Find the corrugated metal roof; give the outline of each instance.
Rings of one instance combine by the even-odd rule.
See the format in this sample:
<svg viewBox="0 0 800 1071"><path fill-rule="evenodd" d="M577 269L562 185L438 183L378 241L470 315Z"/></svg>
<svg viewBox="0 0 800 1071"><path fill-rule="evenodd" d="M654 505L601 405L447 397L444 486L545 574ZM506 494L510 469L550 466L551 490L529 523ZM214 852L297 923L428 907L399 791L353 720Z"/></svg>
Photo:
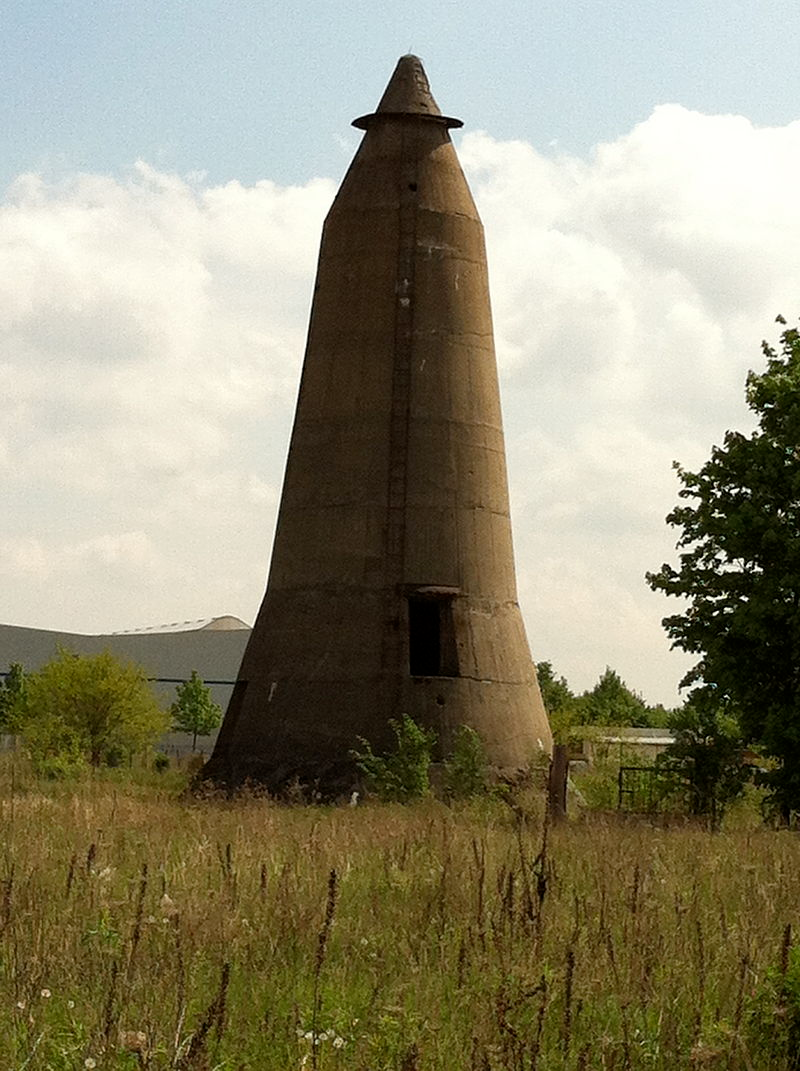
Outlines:
<svg viewBox="0 0 800 1071"><path fill-rule="evenodd" d="M642 745L662 746L666 747L674 743L675 737L671 735L657 736L649 734L645 736L636 736L632 735L618 736L604 735L593 738L603 743L633 745L644 746Z"/></svg>
<svg viewBox="0 0 800 1071"><path fill-rule="evenodd" d="M129 629L115 631L110 635L126 635L165 634L205 630L237 630L250 628L247 624L232 615L224 615L215 617L200 619Z"/></svg>

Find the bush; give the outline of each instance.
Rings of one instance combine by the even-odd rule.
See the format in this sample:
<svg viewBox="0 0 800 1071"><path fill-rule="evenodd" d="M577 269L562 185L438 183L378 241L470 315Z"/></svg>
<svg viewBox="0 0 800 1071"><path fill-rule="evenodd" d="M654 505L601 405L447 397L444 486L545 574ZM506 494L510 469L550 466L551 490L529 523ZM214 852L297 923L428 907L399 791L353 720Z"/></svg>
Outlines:
<svg viewBox="0 0 800 1071"><path fill-rule="evenodd" d="M485 751L480 737L475 730L465 725L461 725L456 734L451 758L444 765L444 790L447 797L453 799L474 797L485 792L487 787L487 765Z"/></svg>
<svg viewBox="0 0 800 1071"><path fill-rule="evenodd" d="M54 781L61 780L69 780L79 776L87 770L86 764L81 756L66 752L40 755L34 759L33 766L35 773L46 780Z"/></svg>
<svg viewBox="0 0 800 1071"><path fill-rule="evenodd" d="M384 756L375 756L369 742L363 738L358 738L363 750L353 752L357 767L364 776L367 790L386 801L405 802L428 795L430 791L429 771L432 751L436 741L435 732L421 728L409 715L404 714L400 721L391 718L389 723L395 735L396 743L394 749Z"/></svg>
<svg viewBox="0 0 800 1071"><path fill-rule="evenodd" d="M752 1035L753 1047L757 1051L767 1050L773 1067L784 1067L792 1071L800 1071L800 948L790 946L792 928L786 927L780 965L769 969L761 986L756 990L751 1003L749 1018L749 1031Z"/></svg>
<svg viewBox="0 0 800 1071"><path fill-rule="evenodd" d="M79 759L94 767L118 764L133 752L150 746L166 728L167 718L160 708L141 668L129 663L123 663L107 652L94 656L79 656L62 649L56 658L26 678L25 694L17 716L17 727L35 764L62 757L70 763Z"/></svg>

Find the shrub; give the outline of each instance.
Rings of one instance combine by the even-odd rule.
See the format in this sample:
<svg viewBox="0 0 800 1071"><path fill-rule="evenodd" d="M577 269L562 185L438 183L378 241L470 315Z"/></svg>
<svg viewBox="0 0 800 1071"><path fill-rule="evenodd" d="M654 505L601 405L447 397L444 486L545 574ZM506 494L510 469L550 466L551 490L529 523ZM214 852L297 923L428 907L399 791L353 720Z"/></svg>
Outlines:
<svg viewBox="0 0 800 1071"><path fill-rule="evenodd" d="M759 1051L767 1050L773 1067L785 1067L790 1071L800 1071L800 948L790 946L792 928L786 927L780 965L769 969L761 985L755 992L750 1009L749 1024L754 1050Z"/></svg>
<svg viewBox="0 0 800 1071"><path fill-rule="evenodd" d="M166 727L166 716L160 709L141 667L120 662L108 652L93 656L80 656L61 649L58 656L27 678L25 694L18 722L18 729L35 763L58 756L79 757L95 767L117 762L134 751L150 746Z"/></svg>
<svg viewBox="0 0 800 1071"><path fill-rule="evenodd" d="M363 738L359 738L362 750L353 752L357 767L364 776L367 790L387 801L403 802L428 795L430 791L429 771L432 751L436 741L435 732L420 727L409 715L404 714L400 721L390 719L389 723L395 735L395 748L384 756L375 755L369 742Z"/></svg>
<svg viewBox="0 0 800 1071"><path fill-rule="evenodd" d="M481 738L475 730L465 725L461 725L455 736L452 755L444 765L444 790L447 797L452 799L473 797L486 791L487 783L487 764L485 752Z"/></svg>

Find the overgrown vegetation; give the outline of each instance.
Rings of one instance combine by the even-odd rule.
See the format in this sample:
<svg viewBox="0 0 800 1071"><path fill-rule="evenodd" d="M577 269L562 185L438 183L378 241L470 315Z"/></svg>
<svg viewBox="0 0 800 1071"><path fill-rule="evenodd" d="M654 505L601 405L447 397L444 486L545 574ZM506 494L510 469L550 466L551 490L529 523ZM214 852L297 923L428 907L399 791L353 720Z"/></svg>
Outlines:
<svg viewBox="0 0 800 1071"><path fill-rule="evenodd" d="M367 790L386 802L406 802L424 797L430 793L429 774L436 737L435 733L418 725L408 714L403 714L400 720L389 719L389 724L395 736L395 745L386 755L376 755L368 741L363 738L359 740L360 750L353 752L357 767L364 777Z"/></svg>
<svg viewBox="0 0 800 1071"><path fill-rule="evenodd" d="M753 826L712 836L698 825L666 830L589 818L544 830L542 800L534 794L449 807L430 798L410 806L371 804L333 809L276 806L262 799L188 801L155 774L97 770L76 781L37 781L16 755L0 765L0 1067L30 1071L168 1071L283 1071L315 1067L323 1071L560 1071L709 1069L713 1071L787 1071L794 1068L800 1003L794 925L800 894L800 842L788 835Z"/></svg>
<svg viewBox="0 0 800 1071"><path fill-rule="evenodd" d="M430 779L432 759L437 740L435 732L421 727L407 713L398 721L390 719L389 723L395 735L395 745L383 755L376 755L368 741L360 739L361 748L353 753L357 767L363 776L366 792L385 802L405 802L421 799L431 794L432 788ZM485 793L491 788L485 749L478 733L466 725L461 725L455 734L451 753L441 765L441 780L438 793L450 801L468 799Z"/></svg>
<svg viewBox="0 0 800 1071"><path fill-rule="evenodd" d="M463 724L456 733L451 757L444 764L444 779L443 786L445 797L452 800L471 798L486 793L488 785L487 759L481 738L475 730Z"/></svg>
<svg viewBox="0 0 800 1071"><path fill-rule="evenodd" d="M676 738L658 759L659 769L674 776L687 795L689 814L707 817L713 830L719 828L726 810L730 803L741 795L752 771L743 761L742 736L736 719L722 711L705 696L698 695L693 703L689 703L671 715L668 726Z"/></svg>

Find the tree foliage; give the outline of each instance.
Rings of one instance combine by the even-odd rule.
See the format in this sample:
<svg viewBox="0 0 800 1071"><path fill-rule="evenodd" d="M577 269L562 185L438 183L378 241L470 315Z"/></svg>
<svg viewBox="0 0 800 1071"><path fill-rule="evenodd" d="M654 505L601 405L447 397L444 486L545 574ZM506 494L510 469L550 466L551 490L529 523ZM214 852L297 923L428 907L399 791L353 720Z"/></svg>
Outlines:
<svg viewBox="0 0 800 1071"><path fill-rule="evenodd" d="M604 672L591 690L584 693L578 701L578 719L580 724L614 726L646 726L650 724L647 706L641 696L631 690L616 671L607 666Z"/></svg>
<svg viewBox="0 0 800 1071"><path fill-rule="evenodd" d="M195 750L198 736L206 736L219 726L222 718L222 709L213 700L209 689L194 669L189 679L176 686L176 698L170 709L173 727L175 731L190 733L193 735L192 749Z"/></svg>
<svg viewBox="0 0 800 1071"><path fill-rule="evenodd" d="M558 742L567 743L570 729L577 721L576 706L576 698L563 675L558 677L549 660L536 663L537 677L542 698L554 739Z"/></svg>
<svg viewBox="0 0 800 1071"><path fill-rule="evenodd" d="M546 711L550 717L570 707L574 701L575 697L568 684L567 680L562 676L557 676L550 661L543 661L536 664L536 668L539 686Z"/></svg>
<svg viewBox="0 0 800 1071"><path fill-rule="evenodd" d="M736 719L718 708L704 696L700 695L696 700L671 713L667 725L674 735L674 741L658 758L659 767L674 774L686 789L690 813L708 818L712 829L718 828L728 805L741 794L748 779L749 769L744 765L742 755L742 736Z"/></svg>
<svg viewBox="0 0 800 1071"><path fill-rule="evenodd" d="M628 687L617 672L608 666L592 688L578 695L574 694L565 678L557 675L550 662L536 663L540 690L554 736L559 741L566 742L578 726L592 725L601 726L665 726L670 712L660 705L650 707L639 694Z"/></svg>
<svg viewBox="0 0 800 1071"><path fill-rule="evenodd" d="M774 802L785 817L800 806L800 768L795 760L800 748L800 334L792 327L782 332L779 350L763 343L766 371L747 375L746 401L759 420L757 428L750 436L728 430L722 446L713 447L709 461L695 474L676 464L683 502L668 515L667 523L682 530L677 546L681 552L678 568L666 564L646 577L652 588L690 600L687 609L663 620L673 645L700 657L681 683L702 692L712 706L735 709L745 740L758 743L776 764L765 777Z"/></svg>
<svg viewBox="0 0 800 1071"><path fill-rule="evenodd" d="M166 729L166 715L160 708L142 669L131 663L122 663L108 652L92 656L82 656L61 649L57 656L38 671L27 676L24 699L19 710L18 729L35 761L45 765L51 762L70 765L85 762L98 767L149 745Z"/></svg>

